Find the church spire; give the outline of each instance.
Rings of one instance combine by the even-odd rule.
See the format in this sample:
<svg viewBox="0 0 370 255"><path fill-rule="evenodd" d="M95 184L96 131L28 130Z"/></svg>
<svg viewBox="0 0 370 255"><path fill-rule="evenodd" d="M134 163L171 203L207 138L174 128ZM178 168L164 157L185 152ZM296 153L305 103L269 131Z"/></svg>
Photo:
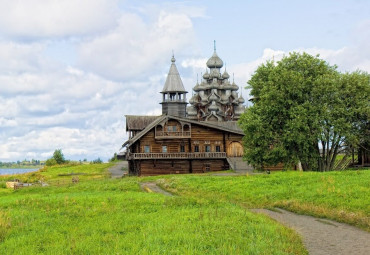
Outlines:
<svg viewBox="0 0 370 255"><path fill-rule="evenodd" d="M179 73L176 66L175 62L176 60L174 56L175 55L172 55L171 62L172 62L165 84L161 93L174 92L184 92L186 93L184 86Z"/></svg>
<svg viewBox="0 0 370 255"><path fill-rule="evenodd" d="M186 95L187 91L185 89L175 63L176 59L172 50L171 66L165 82L165 84L161 93L163 94L162 107L162 114L169 115L184 117L186 116L186 106L187 104L186 99Z"/></svg>

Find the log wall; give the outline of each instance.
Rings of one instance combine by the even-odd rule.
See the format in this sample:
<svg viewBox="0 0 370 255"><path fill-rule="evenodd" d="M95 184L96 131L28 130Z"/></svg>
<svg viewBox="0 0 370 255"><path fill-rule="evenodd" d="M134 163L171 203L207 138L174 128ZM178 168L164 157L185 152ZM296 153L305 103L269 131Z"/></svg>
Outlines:
<svg viewBox="0 0 370 255"><path fill-rule="evenodd" d="M229 166L226 160L210 160L207 159L203 160L140 160L140 176L149 176L171 174L177 174L198 173L202 173L214 171L220 171L229 169Z"/></svg>
<svg viewBox="0 0 370 255"><path fill-rule="evenodd" d="M185 152L196 152L194 147L198 146L199 150L198 152L206 152L206 146L210 146L210 152L216 152L216 146L220 147L220 152L226 152L228 148L226 147L234 142L241 142L243 136L224 131L189 123L189 128L191 131L191 138L181 138L155 139L155 132L154 128L148 132L134 144L130 147L132 153L145 153L145 145L150 147L150 153L163 153L162 146L167 146L167 153L179 153L181 146L184 146ZM207 159L197 159L187 160L179 159L169 160L165 159L157 160L152 159L144 160L130 160L131 162L129 168L131 174L146 176L149 175L195 173L201 173L209 171L220 171L230 169L226 159ZM177 130L181 130L182 125L177 120L171 120L163 126L165 130L169 126L176 126Z"/></svg>

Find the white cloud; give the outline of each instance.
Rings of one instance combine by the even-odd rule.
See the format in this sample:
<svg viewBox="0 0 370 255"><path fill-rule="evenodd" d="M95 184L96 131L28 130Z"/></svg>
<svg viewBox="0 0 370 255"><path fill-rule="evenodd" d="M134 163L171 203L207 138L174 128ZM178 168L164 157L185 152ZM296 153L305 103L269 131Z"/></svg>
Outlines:
<svg viewBox="0 0 370 255"><path fill-rule="evenodd" d="M136 14L128 13L123 14L119 21L119 26L106 34L80 45L78 53L80 57L78 61L81 67L107 77L114 79L127 79L135 77L138 80L145 80L148 75L156 72L160 72L164 63L168 63L171 55L171 50L175 50L176 53L185 51L194 44L194 35L192 22L190 17L184 14L177 12L167 12L162 10L158 15L154 23L148 23L143 18Z"/></svg>
<svg viewBox="0 0 370 255"><path fill-rule="evenodd" d="M51 156L55 149L61 148L67 157L73 159L94 159L98 157L106 159L112 156L126 139L124 118L125 114L154 115L161 114L160 95L170 64L171 50L175 50L176 62L186 88L190 93L196 82L196 75L204 72L209 55L199 58L198 39L194 31L193 17L204 17L202 8L172 4L144 6L116 15L115 8L117 1L89 0L76 1L70 0L50 0L6 1L0 0L0 33L2 37L0 44L0 160L5 161L31 158L44 159ZM354 45L337 50L316 48L298 50L314 54L318 53L332 64L337 64L341 70L354 70L358 68L370 71L369 39L368 23L364 22L356 33ZM244 87L258 65L273 57L278 61L286 52L266 48L258 59L226 66L229 74L235 73L235 81L239 86ZM59 54L48 54L47 50L51 45L54 51L63 44L68 44L61 53L76 55L77 64L71 63L67 66L54 58ZM19 38L43 39L37 42L30 40L19 43ZM6 38L16 39L6 42ZM247 93L243 94L247 100Z"/></svg>
<svg viewBox="0 0 370 255"><path fill-rule="evenodd" d="M104 31L114 26L118 15L118 9L117 0L105 1L107 0L80 0L77 2L74 0L16 0L0 0L0 32L11 37L29 38L64 37L94 34Z"/></svg>

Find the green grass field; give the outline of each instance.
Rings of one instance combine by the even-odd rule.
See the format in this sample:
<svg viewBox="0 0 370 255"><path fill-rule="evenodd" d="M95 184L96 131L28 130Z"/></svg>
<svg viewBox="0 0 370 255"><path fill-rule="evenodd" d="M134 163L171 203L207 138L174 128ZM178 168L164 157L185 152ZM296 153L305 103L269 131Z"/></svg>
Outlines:
<svg viewBox="0 0 370 255"><path fill-rule="evenodd" d="M347 213L352 213L358 217L369 217L369 188L366 184L370 174L366 171L357 172L353 171L326 173L275 173L270 175L230 177L199 175L183 175L140 178L129 177L118 180L109 179L107 172L108 164L86 165L50 167L38 172L17 176L18 179L33 181L42 180L48 182L51 186L25 188L14 191L5 188L4 182L15 177L0 177L0 254L307 254L299 237L292 231L262 215L251 213L247 208L280 206L293 210L314 214L320 214L317 208L324 208L323 212L329 213L342 210ZM142 192L138 183L150 180L156 181L178 196L168 197L159 194ZM70 179L74 176L79 176L79 183L73 185ZM366 228L366 221L361 226Z"/></svg>
<svg viewBox="0 0 370 255"><path fill-rule="evenodd" d="M233 201L247 208L262 208L281 207L295 212L317 216L336 220L360 227L370 232L370 171L362 170L364 171L338 171L322 173L316 172L276 172L269 175L264 174L252 176L173 176L163 178L157 181L160 185L174 193L186 196L202 196L208 199L213 200Z"/></svg>

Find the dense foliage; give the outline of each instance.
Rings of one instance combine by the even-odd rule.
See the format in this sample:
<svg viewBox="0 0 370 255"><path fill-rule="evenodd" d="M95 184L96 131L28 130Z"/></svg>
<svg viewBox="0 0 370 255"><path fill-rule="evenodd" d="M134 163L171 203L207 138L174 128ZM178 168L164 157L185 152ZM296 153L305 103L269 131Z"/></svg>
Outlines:
<svg viewBox="0 0 370 255"><path fill-rule="evenodd" d="M258 68L248 83L254 98L253 105L241 117L239 122L245 134L243 142L245 149L245 159L254 166L273 165L282 162L287 166L294 164L301 163L304 170L316 170L325 171L333 169L336 158L339 153L345 153L349 154L352 148L356 148L365 139L370 117L370 75L364 72L342 73L338 72L335 67L317 57L306 54L293 53L277 62L269 61Z"/></svg>

